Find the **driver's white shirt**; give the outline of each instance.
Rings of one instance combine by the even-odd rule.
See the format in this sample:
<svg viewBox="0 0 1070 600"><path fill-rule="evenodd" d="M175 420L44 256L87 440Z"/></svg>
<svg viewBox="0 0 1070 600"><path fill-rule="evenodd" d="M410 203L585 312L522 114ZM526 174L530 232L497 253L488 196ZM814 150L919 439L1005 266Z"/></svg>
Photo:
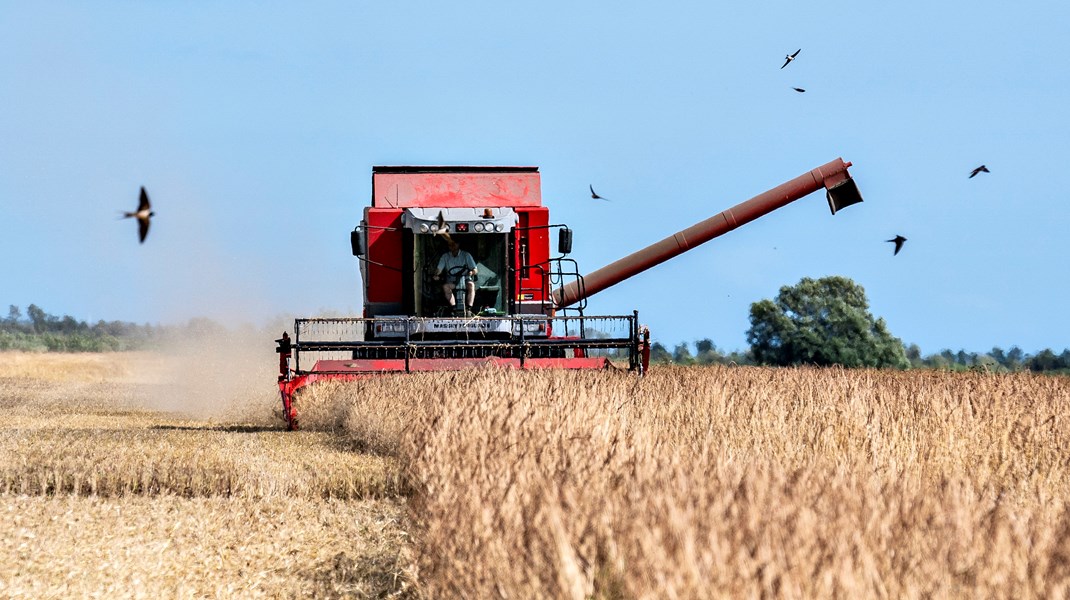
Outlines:
<svg viewBox="0 0 1070 600"><path fill-rule="evenodd" d="M475 262L471 254L463 250L459 250L455 257L449 252L444 253L439 259L437 267L437 272L449 273L449 271L455 267L467 267L466 273L476 268Z"/></svg>

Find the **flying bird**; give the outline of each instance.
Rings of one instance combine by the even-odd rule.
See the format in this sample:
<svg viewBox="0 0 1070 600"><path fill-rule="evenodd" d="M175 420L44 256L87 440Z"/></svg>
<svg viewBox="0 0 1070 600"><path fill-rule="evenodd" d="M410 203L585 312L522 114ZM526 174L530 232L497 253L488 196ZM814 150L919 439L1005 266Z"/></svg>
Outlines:
<svg viewBox="0 0 1070 600"><path fill-rule="evenodd" d="M593 190L593 185L588 186L590 187L591 196L593 199L597 199L604 200L608 201L608 199L600 196Z"/></svg>
<svg viewBox="0 0 1070 600"><path fill-rule="evenodd" d="M893 256L898 254L907 238L900 235L896 235L894 239L886 240L886 242L890 242L895 244Z"/></svg>
<svg viewBox="0 0 1070 600"><path fill-rule="evenodd" d="M807 90L801 88L795 87L792 88L792 89L799 93L803 93Z"/></svg>
<svg viewBox="0 0 1070 600"><path fill-rule="evenodd" d="M786 55L784 64L781 68L785 68L788 64L792 62L801 51L800 47L795 53L790 55Z"/></svg>
<svg viewBox="0 0 1070 600"><path fill-rule="evenodd" d="M150 225L150 219L155 213L152 211L149 199L144 187L140 187L140 195L139 204L137 210L133 212L123 212L123 218L136 218L138 222L140 244L145 241Z"/></svg>
<svg viewBox="0 0 1070 600"><path fill-rule="evenodd" d="M453 240L452 239L449 233L444 216L442 211L440 210L437 220L437 229L435 232L436 235L442 235L448 242Z"/></svg>
<svg viewBox="0 0 1070 600"><path fill-rule="evenodd" d="M982 172L986 173L990 173L989 169L984 165L982 165L972 170L968 178L972 178L978 174Z"/></svg>

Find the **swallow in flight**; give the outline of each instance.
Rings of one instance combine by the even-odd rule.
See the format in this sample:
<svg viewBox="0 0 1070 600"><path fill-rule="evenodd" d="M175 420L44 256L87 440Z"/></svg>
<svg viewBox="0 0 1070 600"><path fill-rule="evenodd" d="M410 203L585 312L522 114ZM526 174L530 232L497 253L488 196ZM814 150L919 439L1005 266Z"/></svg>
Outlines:
<svg viewBox="0 0 1070 600"><path fill-rule="evenodd" d="M886 242L890 242L895 244L893 256L898 254L907 239L900 235L896 235L894 239L886 240Z"/></svg>
<svg viewBox="0 0 1070 600"><path fill-rule="evenodd" d="M593 190L593 185L588 186L590 187L591 196L593 199L597 199L604 200L608 201L608 199L600 196Z"/></svg>
<svg viewBox="0 0 1070 600"><path fill-rule="evenodd" d="M442 235L448 242L452 242L452 239L442 211L440 210L437 220L437 231L433 232L437 235Z"/></svg>
<svg viewBox="0 0 1070 600"><path fill-rule="evenodd" d="M795 53L790 55L786 55L784 64L781 68L785 68L788 64L792 62L801 51L800 47Z"/></svg>
<svg viewBox="0 0 1070 600"><path fill-rule="evenodd" d="M990 173L989 169L984 165L982 165L972 170L968 178L972 178L978 174L983 172L984 173Z"/></svg>
<svg viewBox="0 0 1070 600"><path fill-rule="evenodd" d="M140 195L139 204L137 210L133 212L123 212L123 218L136 218L138 222L140 244L145 241L150 225L150 218L155 215L151 208L149 199L144 187L140 187Z"/></svg>

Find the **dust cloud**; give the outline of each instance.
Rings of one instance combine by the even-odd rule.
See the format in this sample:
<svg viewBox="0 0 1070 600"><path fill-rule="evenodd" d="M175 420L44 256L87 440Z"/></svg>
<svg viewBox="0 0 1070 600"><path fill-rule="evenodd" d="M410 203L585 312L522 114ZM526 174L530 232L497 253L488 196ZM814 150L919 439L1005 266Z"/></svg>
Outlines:
<svg viewBox="0 0 1070 600"><path fill-rule="evenodd" d="M247 189L224 201L220 189L171 178L159 186L168 191L153 198L161 213L158 226L154 220L152 245L145 245L129 265L135 286L123 298L135 308L149 307L152 320L161 319L166 330L147 367L141 366L137 375L139 403L146 409L184 415L197 420L282 426L281 405L277 384L278 362L274 341L286 330L293 334L293 316L311 317L307 314L270 317L279 306L298 307L291 284L279 285L279 273L290 272L295 266L290 252L273 243L278 252L265 253L265 240L277 240L279 222L242 213L235 203L250 202ZM233 223L241 223L248 235L234 235Z"/></svg>
<svg viewBox="0 0 1070 600"><path fill-rule="evenodd" d="M281 425L279 393L277 385L278 361L274 341L286 327L281 320L263 328L246 325L230 328L208 320L195 320L172 331L154 354L154 373L142 379L147 383L143 409L181 414L193 420L261 425Z"/></svg>

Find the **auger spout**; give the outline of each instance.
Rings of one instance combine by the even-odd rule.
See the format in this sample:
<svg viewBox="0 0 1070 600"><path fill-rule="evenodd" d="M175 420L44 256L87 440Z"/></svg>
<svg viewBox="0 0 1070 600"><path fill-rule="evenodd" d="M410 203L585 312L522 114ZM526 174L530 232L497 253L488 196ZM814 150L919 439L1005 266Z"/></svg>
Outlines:
<svg viewBox="0 0 1070 600"><path fill-rule="evenodd" d="M552 296L557 307L567 307L683 253L824 187L832 214L845 207L863 201L857 187L847 170L852 164L839 158L830 162L683 230L553 291Z"/></svg>

